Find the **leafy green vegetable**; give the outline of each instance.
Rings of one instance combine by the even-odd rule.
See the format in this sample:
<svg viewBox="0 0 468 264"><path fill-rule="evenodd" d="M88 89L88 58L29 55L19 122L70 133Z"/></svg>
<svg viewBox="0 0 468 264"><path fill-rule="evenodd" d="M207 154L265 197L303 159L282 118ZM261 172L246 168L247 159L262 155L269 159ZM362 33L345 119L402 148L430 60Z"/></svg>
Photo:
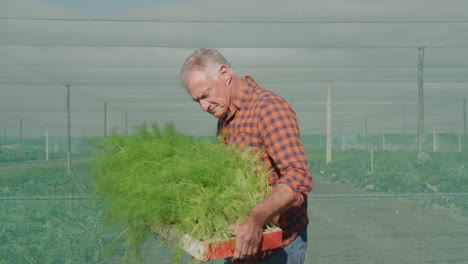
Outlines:
<svg viewBox="0 0 468 264"><path fill-rule="evenodd" d="M104 197L104 204L107 226L117 225L122 228L123 244L124 249L137 248L151 235L169 225L177 231L189 234L196 239L202 240L217 237L223 238L230 235L229 225L235 222L245 220L251 207L264 198L268 189L267 171L258 159L251 152L240 152L221 144L214 144L207 140L196 139L176 132L174 126L169 124L162 130L154 124L150 133L146 125L139 126L134 134L127 137L115 134L108 136L100 145L100 150L93 155L91 162L96 166L95 181L95 190L97 195Z"/></svg>

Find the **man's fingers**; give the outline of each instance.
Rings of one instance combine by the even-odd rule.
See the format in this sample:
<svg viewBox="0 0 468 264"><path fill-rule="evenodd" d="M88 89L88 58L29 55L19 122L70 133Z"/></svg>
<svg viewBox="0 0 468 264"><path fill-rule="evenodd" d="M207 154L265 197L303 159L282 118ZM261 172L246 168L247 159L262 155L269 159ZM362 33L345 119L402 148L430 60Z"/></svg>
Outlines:
<svg viewBox="0 0 468 264"><path fill-rule="evenodd" d="M252 240L247 241L246 255L250 256L256 254L258 250L259 242L256 240L252 238L250 239Z"/></svg>
<svg viewBox="0 0 468 264"><path fill-rule="evenodd" d="M244 251L245 243L243 240L238 237L236 240L236 247L233 259L242 259L245 255Z"/></svg>
<svg viewBox="0 0 468 264"><path fill-rule="evenodd" d="M248 254L249 255L253 255L257 253L258 249L258 247L256 246L251 246L249 251Z"/></svg>
<svg viewBox="0 0 468 264"><path fill-rule="evenodd" d="M238 237L236 241L236 249L234 254L234 258L237 258L242 259L255 254L258 252L258 243L254 240L250 240L248 239L246 240Z"/></svg>
<svg viewBox="0 0 468 264"><path fill-rule="evenodd" d="M239 259L243 259L249 256L250 254L248 253L252 250L250 248L251 246L251 241L249 241L249 237L244 235L245 234L241 234L237 237L236 242L236 248L234 256Z"/></svg>
<svg viewBox="0 0 468 264"><path fill-rule="evenodd" d="M236 233L236 246L233 257L235 259L243 259L253 255L257 253L258 249L261 239L262 232L261 228L251 224L245 224L241 225L236 222L229 227Z"/></svg>

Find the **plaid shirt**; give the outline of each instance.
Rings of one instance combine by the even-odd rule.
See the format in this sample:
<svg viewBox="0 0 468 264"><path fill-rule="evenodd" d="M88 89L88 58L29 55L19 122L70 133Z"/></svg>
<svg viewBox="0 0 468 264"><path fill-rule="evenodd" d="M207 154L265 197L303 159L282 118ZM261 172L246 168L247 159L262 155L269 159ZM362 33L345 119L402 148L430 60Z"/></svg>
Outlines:
<svg viewBox="0 0 468 264"><path fill-rule="evenodd" d="M295 112L285 99L274 93L261 87L248 75L242 78L245 83L239 93L235 95L231 104L229 114L225 117L219 119L217 128L218 140L237 148L244 149L248 146L261 155L261 159L266 165L269 171L269 184L274 188L278 183L286 184L294 191L293 207L273 219L274 224L283 229L283 248L296 238L298 232L306 228L308 224L307 203L307 195L313 187L312 178L308 165L304 149L300 139L299 129Z"/></svg>

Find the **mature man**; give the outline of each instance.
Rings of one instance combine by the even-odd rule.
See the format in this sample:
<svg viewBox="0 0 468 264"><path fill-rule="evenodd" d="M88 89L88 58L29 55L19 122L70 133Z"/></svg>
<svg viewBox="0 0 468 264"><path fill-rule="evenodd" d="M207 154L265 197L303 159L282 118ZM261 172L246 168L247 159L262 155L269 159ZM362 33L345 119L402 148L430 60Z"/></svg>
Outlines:
<svg viewBox="0 0 468 264"><path fill-rule="evenodd" d="M181 70L181 82L194 101L200 104L201 108L218 119L218 139L231 146L242 149L248 147L256 151L269 170L269 183L272 187L272 191L266 198L251 209L245 223L233 223L231 227L236 235L236 247L233 260L237 263L304 263L307 244L307 227L308 223L307 206L307 195L313 187L311 174L308 166L304 149L300 139L299 129L295 113L290 105L280 96L259 86L250 76L240 77L236 75L225 58L215 49L199 49L187 58ZM283 230L283 245L281 249L265 252L257 251L261 240L263 227L270 219ZM225 263L232 263L232 259L228 259Z"/></svg>

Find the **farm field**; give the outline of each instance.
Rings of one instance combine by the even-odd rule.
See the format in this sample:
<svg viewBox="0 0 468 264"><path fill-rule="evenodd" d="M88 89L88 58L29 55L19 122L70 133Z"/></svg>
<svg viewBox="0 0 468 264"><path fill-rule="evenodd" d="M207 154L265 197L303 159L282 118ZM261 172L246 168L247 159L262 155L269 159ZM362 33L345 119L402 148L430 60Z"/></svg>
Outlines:
<svg viewBox="0 0 468 264"><path fill-rule="evenodd" d="M300 135L315 186L306 199L309 216L306 264L468 264L468 0L449 1L431 0L387 1L305 0L285 3L268 1L268 13L261 1L231 1L221 4L217 1L112 1L0 0L0 264L144 264L195 263L178 245L169 244L155 234L170 229L202 240L231 237L230 224L242 221L252 207L272 189L262 176L282 168L285 162L296 162L303 152L296 140ZM265 168L247 152L239 156L224 144L210 145L222 141L260 155L275 168ZM296 190L301 190L311 182L298 174L281 180L298 184ZM269 96L254 97L265 88ZM209 263L224 264L223 259Z"/></svg>
<svg viewBox="0 0 468 264"><path fill-rule="evenodd" d="M305 263L327 263L331 264L342 263L350 264L371 263L468 263L468 253L465 249L468 242L468 217L450 211L439 207L424 207L415 204L415 200L425 200L429 198L383 197L377 197L360 188L354 188L338 183L332 183L321 177L317 177L314 192L309 198L309 211L310 223L308 233L309 237L308 252ZM142 246L144 263L155 263L154 259L160 259L162 251L153 250L158 244L157 239L153 239ZM164 247L165 252L171 253L172 249L168 247ZM217 264L223 261L213 261Z"/></svg>
<svg viewBox="0 0 468 264"><path fill-rule="evenodd" d="M442 153L432 156L429 168L421 167L414 171L412 175L426 174L418 176L422 183L413 185L397 176L406 167L394 165L402 163L393 159L393 167L399 169L392 171L376 158L376 170L373 176L367 173L368 164L349 161L350 157L358 159L366 156L368 152L350 151L335 151L335 162L330 165L323 164L321 155L313 151L309 156L315 180L315 188L309 199L310 219L307 263L467 263L468 257L465 247L468 243L468 226L466 185L467 181L466 160L463 153ZM92 183L88 176L91 169L85 158L74 162L73 178L65 174L66 161L56 160L48 163L39 161L4 164L0 167L0 221L2 228L0 239L0 263L120 263L119 252L114 252L110 257L105 258L106 245L116 236L113 232L103 228L101 210L91 195ZM141 248L142 263L171 263L173 247L161 244L159 239L151 237ZM388 155L384 160L391 160L390 156L400 156L408 161L410 155L382 151L381 156ZM448 170L457 182L446 180ZM373 177L381 180L376 182L368 182ZM406 184L406 189L393 187ZM182 257L182 264L190 258ZM437 168L437 173L427 174ZM435 187L440 192L433 192Z"/></svg>
<svg viewBox="0 0 468 264"><path fill-rule="evenodd" d="M465 248L468 243L468 217L437 206L421 206L422 203L432 198L424 197L419 198L374 196L360 188L352 188L339 183L332 183L318 177L314 194L310 196L309 213L310 217L308 263L468 263L468 253ZM466 202L468 196L463 196Z"/></svg>

